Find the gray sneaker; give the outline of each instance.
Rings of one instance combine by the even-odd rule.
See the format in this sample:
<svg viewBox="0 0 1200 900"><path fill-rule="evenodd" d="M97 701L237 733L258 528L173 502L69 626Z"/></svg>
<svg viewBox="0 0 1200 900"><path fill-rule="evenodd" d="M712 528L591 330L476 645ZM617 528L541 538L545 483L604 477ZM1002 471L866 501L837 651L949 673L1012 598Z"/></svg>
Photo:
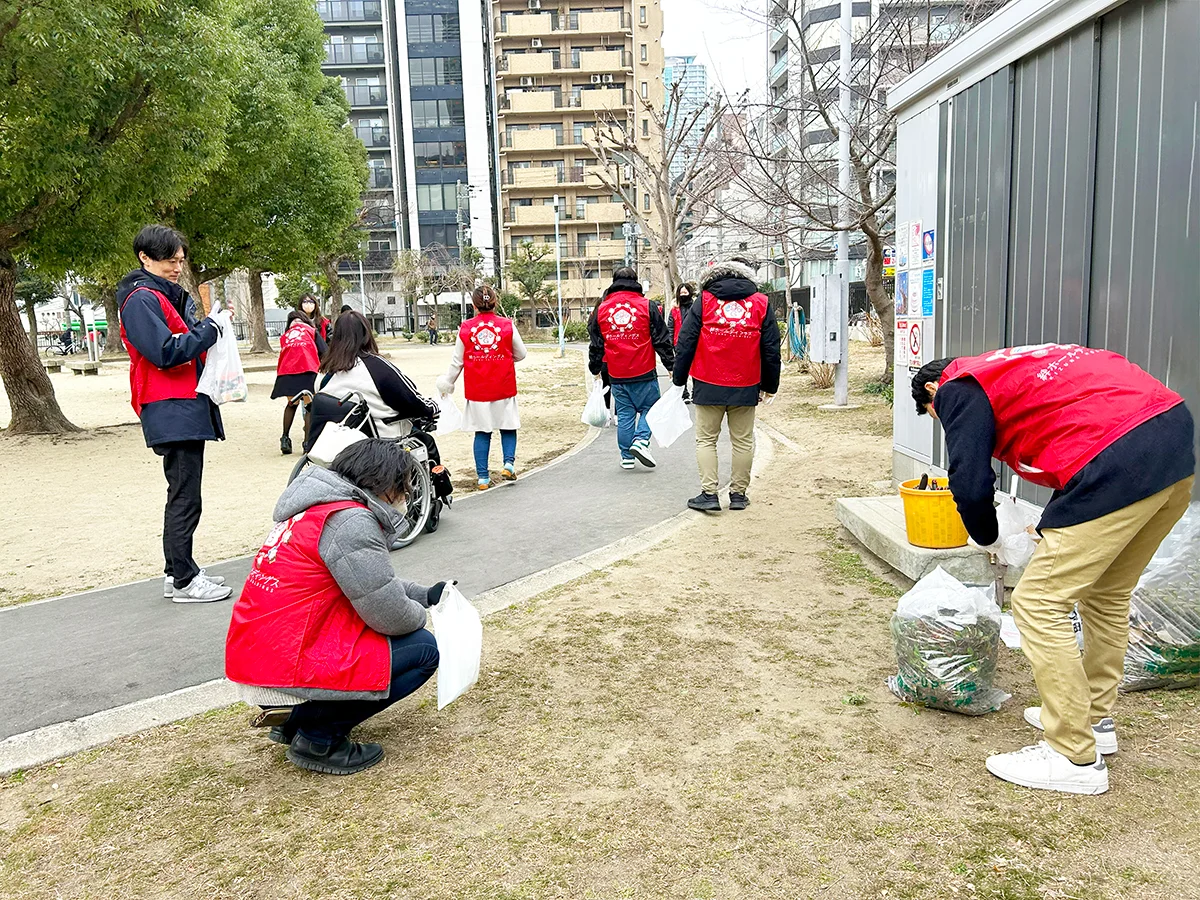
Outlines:
<svg viewBox="0 0 1200 900"><path fill-rule="evenodd" d="M176 603L200 603L226 600L232 595L232 588L225 585L219 585L209 580L202 575L198 575L184 588L174 588L171 600Z"/></svg>
<svg viewBox="0 0 1200 900"><path fill-rule="evenodd" d="M173 599L174 595L173 576L164 576L164 599ZM201 568L198 574L217 585L225 585L226 581L223 576L213 575L208 575L205 569Z"/></svg>
<svg viewBox="0 0 1200 900"><path fill-rule="evenodd" d="M1114 722L1111 717L1107 717L1092 726L1098 752L1103 755L1112 755L1118 753L1118 745ZM1039 730L1044 730L1041 720L1041 707L1025 708L1024 717L1026 722Z"/></svg>

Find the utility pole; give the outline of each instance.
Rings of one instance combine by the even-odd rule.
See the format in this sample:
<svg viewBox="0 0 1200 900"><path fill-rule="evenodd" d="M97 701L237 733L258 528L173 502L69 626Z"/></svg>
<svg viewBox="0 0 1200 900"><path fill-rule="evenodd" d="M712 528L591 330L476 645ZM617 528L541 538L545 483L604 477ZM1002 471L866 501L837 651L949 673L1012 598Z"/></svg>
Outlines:
<svg viewBox="0 0 1200 900"><path fill-rule="evenodd" d="M560 226L559 195L555 194L553 198L554 209L556 277L558 308L558 323L559 357L565 356L565 337L563 317L561 259Z"/></svg>
<svg viewBox="0 0 1200 900"><path fill-rule="evenodd" d="M853 11L852 0L840 0L839 114L839 187L838 218L844 229L838 232L837 259L841 288L839 337L840 343L840 362L836 365L834 387L834 406L844 407L848 404L849 298L850 269L849 260L849 232L845 227L850 217L849 191L851 178L850 163L850 136L852 109L851 74Z"/></svg>

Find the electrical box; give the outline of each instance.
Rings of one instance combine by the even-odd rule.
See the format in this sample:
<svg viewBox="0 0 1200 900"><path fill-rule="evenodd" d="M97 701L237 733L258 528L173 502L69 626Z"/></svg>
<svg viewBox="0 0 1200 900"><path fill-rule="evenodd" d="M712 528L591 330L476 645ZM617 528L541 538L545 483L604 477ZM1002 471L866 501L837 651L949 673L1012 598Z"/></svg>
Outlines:
<svg viewBox="0 0 1200 900"><path fill-rule="evenodd" d="M811 317L809 333L809 357L814 362L835 364L842 361L845 343L843 309L848 317L849 302L849 285L841 276L826 274L818 277L811 287Z"/></svg>

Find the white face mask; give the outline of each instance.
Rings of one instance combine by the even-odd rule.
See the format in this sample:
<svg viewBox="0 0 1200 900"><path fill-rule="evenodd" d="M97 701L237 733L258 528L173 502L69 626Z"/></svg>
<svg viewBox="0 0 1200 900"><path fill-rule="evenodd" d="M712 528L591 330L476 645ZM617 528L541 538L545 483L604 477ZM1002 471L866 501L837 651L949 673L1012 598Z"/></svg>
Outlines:
<svg viewBox="0 0 1200 900"><path fill-rule="evenodd" d="M408 504L406 499L403 498L392 501L390 505L400 518L406 517L408 509Z"/></svg>

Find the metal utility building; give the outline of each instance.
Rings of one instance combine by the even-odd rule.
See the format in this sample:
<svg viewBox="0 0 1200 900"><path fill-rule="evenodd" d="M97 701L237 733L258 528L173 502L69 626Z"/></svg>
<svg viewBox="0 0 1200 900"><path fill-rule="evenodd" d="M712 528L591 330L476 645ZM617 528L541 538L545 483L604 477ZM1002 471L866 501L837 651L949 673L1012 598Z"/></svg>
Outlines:
<svg viewBox="0 0 1200 900"><path fill-rule="evenodd" d="M902 480L945 462L941 436L928 418L918 418L909 396L910 370L937 357L977 354L997 347L1072 342L1121 352L1184 396L1194 414L1200 409L1200 4L1190 0L1016 0L888 92L890 107L898 115L897 184L897 346L894 418L894 476ZM1028 499L1044 504L1049 493L1026 488Z"/></svg>

